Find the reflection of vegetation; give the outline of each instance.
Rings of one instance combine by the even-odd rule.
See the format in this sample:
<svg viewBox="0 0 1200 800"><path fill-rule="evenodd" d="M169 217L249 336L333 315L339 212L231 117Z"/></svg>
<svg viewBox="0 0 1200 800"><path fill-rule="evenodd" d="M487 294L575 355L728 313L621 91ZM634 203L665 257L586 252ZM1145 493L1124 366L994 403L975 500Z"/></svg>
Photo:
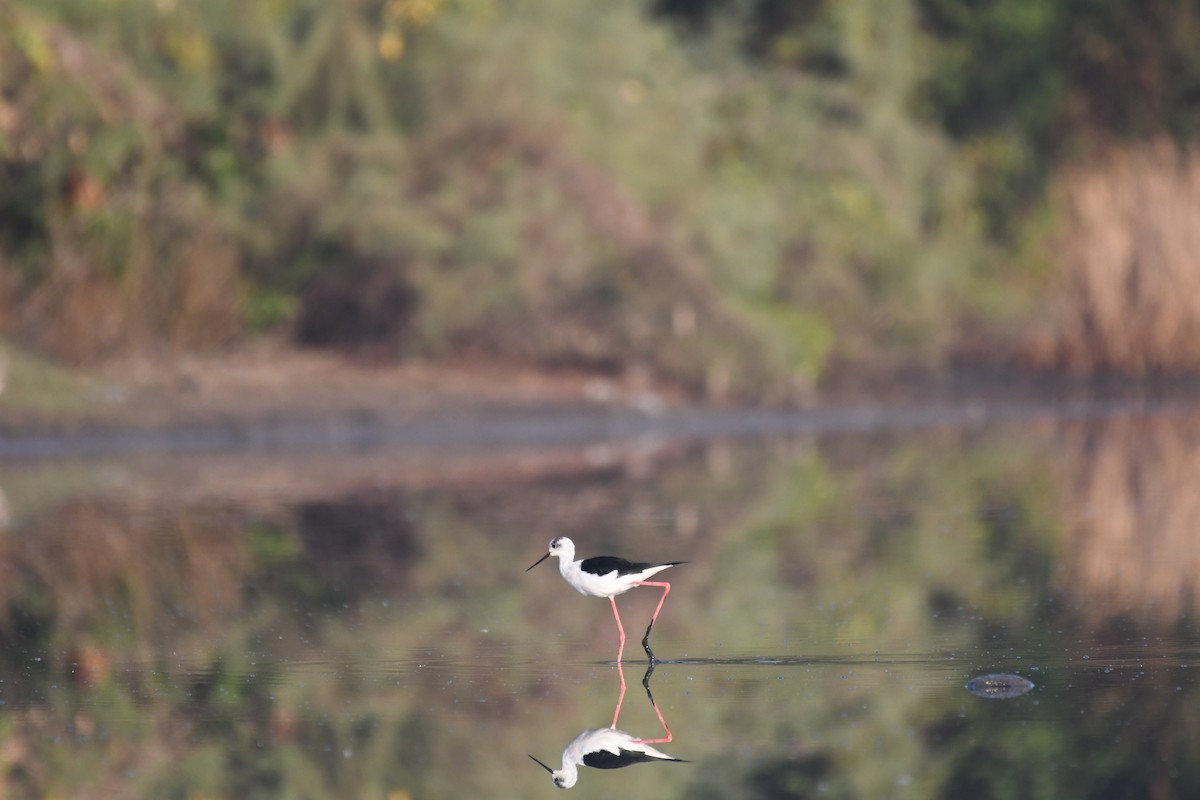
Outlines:
<svg viewBox="0 0 1200 800"><path fill-rule="evenodd" d="M604 607L576 599L556 580L526 580L520 572L554 534L567 530L601 550L692 557L671 596L680 612L662 618L655 643L661 657L791 655L813 663L727 672L722 665L666 665L655 675L655 694L670 717L679 755L698 761L691 772L647 778L664 797L878 796L898 793L932 797L1095 796L1113 788L1147 794L1163 757L1181 770L1165 790L1193 789L1200 777L1187 762L1197 689L1185 670L1155 669L1151 661L1196 643L1133 606L1100 608L1060 602L1056 476L1039 451L1011 439L924 433L920 440L830 441L805 446L741 447L726 444L664 466L502 479L433 490L360 490L280 508L238 509L212 503L175 510L139 501L75 499L0 536L4 625L0 630L0 751L6 759L1 785L9 795L83 794L83 787L108 786L121 796L453 796L506 785L538 787L546 777L528 766L524 744L540 736L530 705L574 726L604 723L611 713L610 669L596 664L597 687L566 686L530 665L586 664L613 646ZM1035 693L1013 701L982 701L961 690L962 674L980 667L1039 668ZM1146 667L1104 658L1140 641ZM1092 659L1072 661L1055 654L1088 641Z"/></svg>
<svg viewBox="0 0 1200 800"><path fill-rule="evenodd" d="M1066 530L1064 590L1077 597L1089 599L1088 606L1100 620L1109 609L1120 608L1138 617L1156 618L1165 626L1195 609L1196 598L1200 597L1200 548L1197 544L1197 532L1200 528L1200 496L1192 489L1200 462L1200 420L1187 416L1167 419L1115 420L1099 424L1073 426L1064 436L1064 449L1071 461L1072 483Z"/></svg>
<svg viewBox="0 0 1200 800"><path fill-rule="evenodd" d="M700 617L715 621L726 651L760 653L765 642L819 659L869 652L902 666L906 653L967 653L986 640L993 625L1022 625L1036 617L1036 596L1013 580L1015 575L1039 574L1013 559L1049 558L1047 530L1031 523L1013 527L1010 536L994 528L997 513L1036 519L1044 512L1043 477L1028 468L1028 453L977 447L968 461L949 438L944 443L927 440L920 454L901 448L883 462L875 458L884 445L850 458L812 453L777 476L773 493L760 498L746 524L727 537L719 558L723 568ZM856 676L827 692L802 692L792 700L786 730L764 731L756 720L777 718L778 695L762 687L740 701L738 715L719 724L736 726L738 738L757 742L770 735L780 740L781 755L762 748L756 758L715 766L703 779L712 785L695 796L742 794L733 787L746 786L754 797L807 797L818 784L835 796L885 796L895 791L898 777L908 775L920 796L934 796L938 778L921 765L926 754L911 727L947 695L939 686L904 686L915 673L900 666L888 671L836 666L832 669ZM797 613L762 614L762 609L782 606Z"/></svg>

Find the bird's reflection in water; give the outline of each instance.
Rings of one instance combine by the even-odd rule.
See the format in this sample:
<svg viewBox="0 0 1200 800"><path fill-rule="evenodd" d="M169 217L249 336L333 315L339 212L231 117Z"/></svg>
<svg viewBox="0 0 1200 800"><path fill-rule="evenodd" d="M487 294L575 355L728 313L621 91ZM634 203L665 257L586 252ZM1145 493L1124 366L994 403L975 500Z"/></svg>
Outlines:
<svg viewBox="0 0 1200 800"><path fill-rule="evenodd" d="M649 683L657 662L652 658L643 678L642 683L652 707L662 726L664 736L657 738L640 738L616 728L625 695L626 685L621 662L616 662L620 680L620 692L611 725L605 728L589 729L582 732L567 745L562 754L562 768L555 770L530 754L530 758L551 773L553 783L560 788L572 788L578 780L578 766L585 766L600 769L617 769L641 763L664 762L688 763L683 759L675 758L657 749L652 745L671 742L673 737L653 697Z"/></svg>

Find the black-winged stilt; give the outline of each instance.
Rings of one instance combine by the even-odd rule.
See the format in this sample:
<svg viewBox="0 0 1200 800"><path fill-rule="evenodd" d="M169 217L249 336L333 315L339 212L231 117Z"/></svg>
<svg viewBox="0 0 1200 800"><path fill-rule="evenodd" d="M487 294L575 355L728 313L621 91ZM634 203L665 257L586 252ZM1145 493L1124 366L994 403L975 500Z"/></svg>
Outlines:
<svg viewBox="0 0 1200 800"><path fill-rule="evenodd" d="M617 661L621 661L626 637L614 597L638 586L658 586L663 588L663 593L646 630L642 643L652 662L654 657L648 643L648 638L655 621L671 588L668 582L646 580L652 576L684 561L655 563L635 562L612 556L593 557L574 561L575 545L571 539L566 537L557 537L549 543L548 552L526 570L527 572L551 556L559 558L559 570L564 579L581 594L609 598L618 627L620 642Z"/></svg>
<svg viewBox="0 0 1200 800"><path fill-rule="evenodd" d="M530 758L551 773L554 784L560 788L571 788L578 781L578 766L586 766L601 769L615 769L648 762L687 762L683 759L672 757L651 746L650 741L660 741L639 739L626 732L612 728L598 728L584 731L571 741L563 751L561 769L555 770L530 754Z"/></svg>
<svg viewBox="0 0 1200 800"><path fill-rule="evenodd" d="M616 728L626 688L621 661L617 665L621 683L619 697L610 727L585 730L573 739L562 752L562 768L556 771L531 754L530 758L551 773L554 784L560 788L571 788L578 781L578 766L586 766L601 769L617 769L640 763L659 762L691 763L685 760L669 756L651 745L661 743L671 743L673 736L651 693L649 681L655 667L652 661L643 678L643 686L666 736L650 739L637 737Z"/></svg>

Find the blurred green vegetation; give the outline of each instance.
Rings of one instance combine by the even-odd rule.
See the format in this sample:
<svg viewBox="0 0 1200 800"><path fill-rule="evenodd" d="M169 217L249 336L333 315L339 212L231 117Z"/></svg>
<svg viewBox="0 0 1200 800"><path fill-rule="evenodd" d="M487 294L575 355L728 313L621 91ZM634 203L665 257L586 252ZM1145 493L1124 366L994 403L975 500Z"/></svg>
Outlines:
<svg viewBox="0 0 1200 800"><path fill-rule="evenodd" d="M524 753L549 759L580 729L609 723L617 678L603 660L615 645L607 604L572 595L553 571L521 573L548 539L565 529L597 551L687 556L654 637L662 657L731 659L729 663L662 665L652 685L676 738L668 751L696 762L682 773L644 768L637 785L666 797L800 797L822 790L835 796L1052 797L1141 796L1154 785L1186 797L1200 779L1188 751L1198 723L1195 678L1175 663L1198 644L1191 622L1169 632L1136 611L1064 596L1063 485L1059 448L1041 438L945 432L742 446L719 443L686 458L565 476L557 472L417 490L374 486L287 503L211 500L179 506L137 492L85 493L17 521L0 535L0 787L9 796L243 797L441 797L550 789ZM1009 668L1034 678L1038 694L1012 703L980 700L962 691L963 674ZM631 664L622 727L640 735L656 729ZM654 598L622 596L622 615L649 614ZM737 658L800 661L739 668ZM584 773L599 788L626 777Z"/></svg>
<svg viewBox="0 0 1200 800"><path fill-rule="evenodd" d="M777 400L805 392L836 370L944 365L955 353L1035 314L1046 276L1041 195L1056 160L1100 136L1193 135L1200 82L1200 24L1194 4L1160 5L1148 12L1129 0L1071 2L919 0L622 0L600 6L543 0L317 0L187 3L171 0L0 0L0 332L58 357L84 362L136 347L220 348L255 330L284 328L308 345L365 349L399 356L483 355L527 363L620 371L639 364L700 394Z"/></svg>
<svg viewBox="0 0 1200 800"><path fill-rule="evenodd" d="M94 381L80 377L46 359L32 355L0 339L0 404L5 408L49 413L81 411L99 393Z"/></svg>

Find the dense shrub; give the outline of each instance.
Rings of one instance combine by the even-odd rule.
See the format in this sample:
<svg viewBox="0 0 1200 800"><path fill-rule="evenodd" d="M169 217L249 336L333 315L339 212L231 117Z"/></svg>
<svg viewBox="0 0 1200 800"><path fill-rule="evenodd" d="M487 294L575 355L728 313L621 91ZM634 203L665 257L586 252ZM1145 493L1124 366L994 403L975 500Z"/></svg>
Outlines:
<svg viewBox="0 0 1200 800"><path fill-rule="evenodd" d="M366 0L185 3L0 0L0 328L36 346L80 361L139 346L223 346L247 329L286 327L304 344L385 347L401 357L478 353L536 364L648 370L704 394L777 399L804 393L835 369L870 370L942 365L953 353L985 353L1001 331L1043 312L1038 295L1045 287L1049 227L1040 216L1050 172L1104 138L1194 129L1199 68L1194 5L1160 6L1141 16L1135 3L921 0L713 0L697 3L625 0L600 5L524 0L512 14L492 0Z"/></svg>
<svg viewBox="0 0 1200 800"><path fill-rule="evenodd" d="M69 30L0 4L0 118L0 176L0 251L15 273L0 309L3 327L48 350L73 360L86 360L132 346L161 341L189 346L226 344L239 327L241 289L236 252L213 201L182 175L170 153L188 147L184 118L152 82Z"/></svg>
<svg viewBox="0 0 1200 800"><path fill-rule="evenodd" d="M317 346L334 346L352 349L372 347L398 347L410 323L417 297L397 264L361 262L323 271L315 276L303 293L297 325L297 338L303 344Z"/></svg>

